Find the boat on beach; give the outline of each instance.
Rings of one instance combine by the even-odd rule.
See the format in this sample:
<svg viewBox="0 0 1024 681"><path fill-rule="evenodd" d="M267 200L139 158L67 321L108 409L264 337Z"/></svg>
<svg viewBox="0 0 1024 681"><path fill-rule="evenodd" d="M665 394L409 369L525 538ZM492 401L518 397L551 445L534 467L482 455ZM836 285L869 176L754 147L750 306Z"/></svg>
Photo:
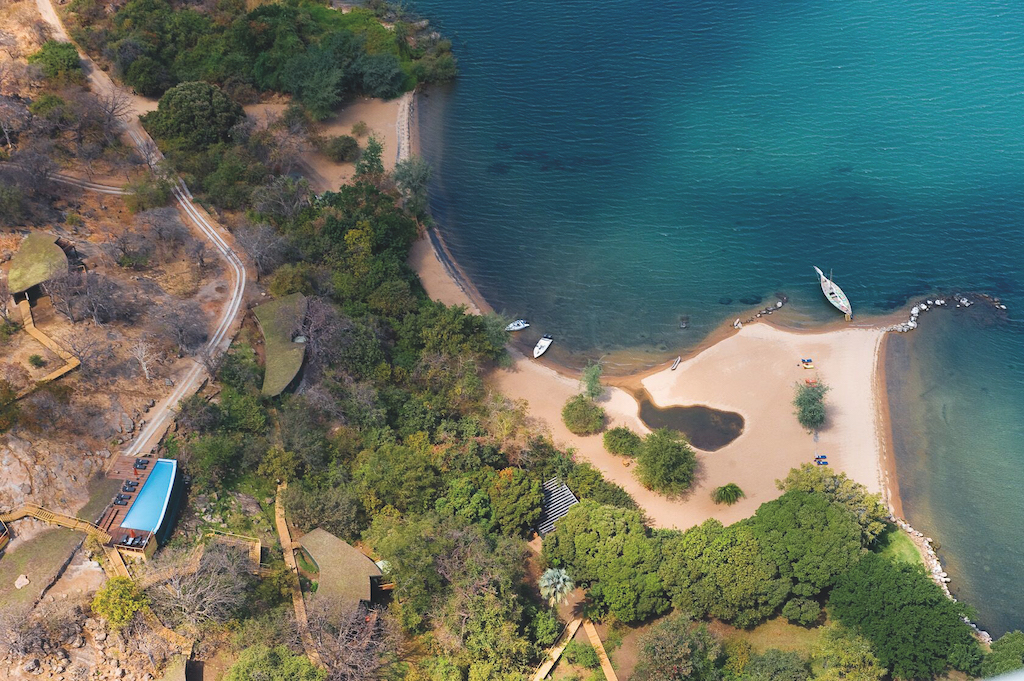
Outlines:
<svg viewBox="0 0 1024 681"><path fill-rule="evenodd" d="M819 276L821 288L825 296L833 306L843 312L849 322L852 317L852 307L847 296L838 285L837 285L816 266L812 267Z"/></svg>
<svg viewBox="0 0 1024 681"><path fill-rule="evenodd" d="M526 320L522 319L517 319L505 327L505 331L510 332L514 332L522 330L528 328L530 325Z"/></svg>
<svg viewBox="0 0 1024 681"><path fill-rule="evenodd" d="M554 338L549 334L545 334L537 343L533 351L533 358L538 358L548 350Z"/></svg>
<svg viewBox="0 0 1024 681"><path fill-rule="evenodd" d="M681 362L681 355L674 360L674 361L671 367L671 371L675 371Z"/></svg>

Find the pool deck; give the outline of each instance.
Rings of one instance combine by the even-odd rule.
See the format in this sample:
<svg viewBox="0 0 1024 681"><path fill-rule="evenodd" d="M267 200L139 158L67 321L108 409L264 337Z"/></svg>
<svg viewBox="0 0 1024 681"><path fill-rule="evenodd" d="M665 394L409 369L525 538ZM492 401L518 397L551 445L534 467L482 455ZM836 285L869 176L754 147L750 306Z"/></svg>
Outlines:
<svg viewBox="0 0 1024 681"><path fill-rule="evenodd" d="M141 490L145 484L157 460L155 457L139 457L122 455L117 457L107 474L110 479L129 480L140 482L137 490ZM125 506L112 505L99 523L100 528L112 536L110 546L118 546L126 538L132 536L136 537L143 536L151 533L120 527L122 523L138 497L138 491L133 493ZM150 463L146 470L138 470L133 467L137 458L146 458ZM127 548L122 545L120 548Z"/></svg>

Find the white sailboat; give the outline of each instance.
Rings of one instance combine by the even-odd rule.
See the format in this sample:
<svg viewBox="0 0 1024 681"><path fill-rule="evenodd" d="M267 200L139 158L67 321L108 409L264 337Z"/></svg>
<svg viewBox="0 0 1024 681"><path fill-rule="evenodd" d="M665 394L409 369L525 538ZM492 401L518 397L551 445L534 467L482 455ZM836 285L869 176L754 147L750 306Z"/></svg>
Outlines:
<svg viewBox="0 0 1024 681"><path fill-rule="evenodd" d="M845 314L847 320L852 319L852 307L846 295L839 286L834 283L830 278L825 276L823 272L818 267L814 266L814 269L819 276L821 288L824 294L831 304Z"/></svg>
<svg viewBox="0 0 1024 681"><path fill-rule="evenodd" d="M538 358L548 350L554 338L549 334L545 334L537 343L533 351L533 358Z"/></svg>

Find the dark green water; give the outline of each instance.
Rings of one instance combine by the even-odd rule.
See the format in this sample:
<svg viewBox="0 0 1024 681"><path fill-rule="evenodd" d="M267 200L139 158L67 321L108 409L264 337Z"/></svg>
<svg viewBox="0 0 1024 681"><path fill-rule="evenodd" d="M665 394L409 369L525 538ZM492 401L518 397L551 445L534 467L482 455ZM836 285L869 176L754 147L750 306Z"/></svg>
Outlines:
<svg viewBox="0 0 1024 681"><path fill-rule="evenodd" d="M779 2L684 0L666 3L498 2L420 0L416 6L452 38L462 66L458 83L419 99L422 151L435 168L431 208L456 259L494 308L531 319L531 332L555 334L554 359L570 363L624 348L652 348L666 353L697 343L721 322L744 316L756 300L789 295L788 318L805 325L835 318L814 281L811 264L833 271L862 320L932 291L996 294L1010 306L1010 319L978 321L970 309L927 313L895 368L894 404L898 465L909 521L941 541L955 590L979 609L981 625L995 632L1024 625L1024 592L1017 587L1024 542L1024 504L1013 490L1024 483L1024 340L1021 327L1024 179L1024 4L1002 0L790 0Z"/></svg>
<svg viewBox="0 0 1024 681"><path fill-rule="evenodd" d="M744 423L743 417L738 413L719 410L702 405L678 406L659 408L645 396L640 402L640 417L647 426L653 429L668 428L682 432L695 447L707 451L715 451L730 443L742 434Z"/></svg>

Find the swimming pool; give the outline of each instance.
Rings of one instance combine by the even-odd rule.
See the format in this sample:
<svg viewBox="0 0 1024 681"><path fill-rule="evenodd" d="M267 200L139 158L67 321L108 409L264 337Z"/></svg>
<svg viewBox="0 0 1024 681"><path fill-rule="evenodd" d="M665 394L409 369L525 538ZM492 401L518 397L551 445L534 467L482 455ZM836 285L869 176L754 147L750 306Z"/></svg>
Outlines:
<svg viewBox="0 0 1024 681"><path fill-rule="evenodd" d="M170 459L158 459L154 464L151 473L139 492L137 498L124 519L120 524L122 528L126 528L155 533L162 524L172 492L177 466L177 461Z"/></svg>

